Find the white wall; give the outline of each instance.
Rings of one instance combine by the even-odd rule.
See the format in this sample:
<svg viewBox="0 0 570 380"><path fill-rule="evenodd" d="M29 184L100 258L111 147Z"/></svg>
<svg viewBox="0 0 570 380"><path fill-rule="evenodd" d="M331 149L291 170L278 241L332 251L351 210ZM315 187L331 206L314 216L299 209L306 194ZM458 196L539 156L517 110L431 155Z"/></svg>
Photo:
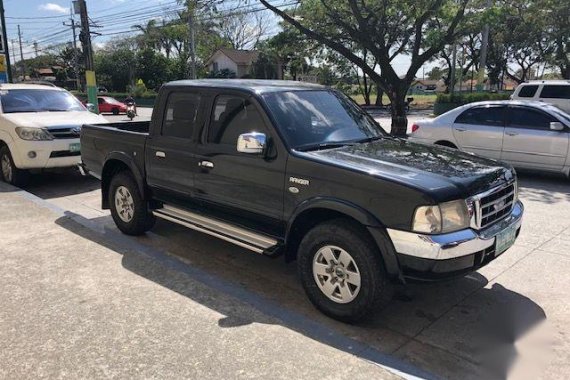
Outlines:
<svg viewBox="0 0 570 380"><path fill-rule="evenodd" d="M214 57L213 56L212 62L217 62L218 64L218 70L222 70L227 69L233 71L237 76L238 70L238 68L235 62L230 59L224 54L221 52L217 52ZM208 70L212 71L213 69L213 63L211 63Z"/></svg>

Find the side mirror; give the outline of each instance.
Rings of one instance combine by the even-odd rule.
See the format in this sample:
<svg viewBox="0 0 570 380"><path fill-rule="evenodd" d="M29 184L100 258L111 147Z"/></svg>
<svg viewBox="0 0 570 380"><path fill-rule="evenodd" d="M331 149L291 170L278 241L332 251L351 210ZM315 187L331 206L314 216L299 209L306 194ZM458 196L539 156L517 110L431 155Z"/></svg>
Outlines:
<svg viewBox="0 0 570 380"><path fill-rule="evenodd" d="M563 131L564 129L564 125L560 122L550 122L550 130L557 131Z"/></svg>
<svg viewBox="0 0 570 380"><path fill-rule="evenodd" d="M91 103L87 103L86 106L87 110L90 112L95 113L95 105Z"/></svg>
<svg viewBox="0 0 570 380"><path fill-rule="evenodd" d="M237 151L241 153L254 154L263 154L266 146L266 139L267 141L266 134L255 132L248 133L242 134L238 137L237 144Z"/></svg>

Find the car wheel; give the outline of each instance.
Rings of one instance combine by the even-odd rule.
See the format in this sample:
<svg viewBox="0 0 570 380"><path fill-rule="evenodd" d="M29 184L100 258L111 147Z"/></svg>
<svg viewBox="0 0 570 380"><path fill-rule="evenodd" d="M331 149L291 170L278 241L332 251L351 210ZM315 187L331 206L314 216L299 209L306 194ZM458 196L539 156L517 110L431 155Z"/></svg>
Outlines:
<svg viewBox="0 0 570 380"><path fill-rule="evenodd" d="M304 288L311 302L323 313L335 319L345 322L352 323L363 319L382 309L391 299L393 288L386 274L381 256L377 246L362 227L346 219L336 219L318 225L308 232L300 244L298 254L298 271Z"/></svg>
<svg viewBox="0 0 570 380"><path fill-rule="evenodd" d="M2 180L7 183L20 187L24 185L28 182L30 176L27 170L18 169L15 165L10 152L9 148L6 146L2 146L0 149L0 172Z"/></svg>
<svg viewBox="0 0 570 380"><path fill-rule="evenodd" d="M120 172L111 179L109 194L109 202L113 219L119 230L128 235L139 235L143 234L152 228L155 222L155 218L148 208L148 203L142 198L135 180L128 172Z"/></svg>
<svg viewBox="0 0 570 380"><path fill-rule="evenodd" d="M118 115L119 113L119 109L117 108L113 108L112 110L112 114L114 115Z"/></svg>

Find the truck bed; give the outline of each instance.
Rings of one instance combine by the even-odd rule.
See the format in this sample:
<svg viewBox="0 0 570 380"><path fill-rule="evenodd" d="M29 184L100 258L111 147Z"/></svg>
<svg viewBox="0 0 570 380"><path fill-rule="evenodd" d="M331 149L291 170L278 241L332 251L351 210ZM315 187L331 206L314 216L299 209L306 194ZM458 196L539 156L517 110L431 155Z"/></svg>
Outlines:
<svg viewBox="0 0 570 380"><path fill-rule="evenodd" d="M112 123L93 125L86 124L82 127L81 136L81 153L83 166L87 168L89 172L97 177L101 176L104 163L113 156L121 155L122 157L127 156L132 164L138 169L140 173L144 173L144 163L146 139L149 134L150 122L120 122L118 123Z"/></svg>

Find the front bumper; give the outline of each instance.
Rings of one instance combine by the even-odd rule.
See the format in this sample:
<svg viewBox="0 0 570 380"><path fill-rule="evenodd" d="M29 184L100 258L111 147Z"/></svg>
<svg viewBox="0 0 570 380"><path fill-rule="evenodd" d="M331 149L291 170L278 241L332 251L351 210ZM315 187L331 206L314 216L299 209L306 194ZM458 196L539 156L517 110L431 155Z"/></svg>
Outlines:
<svg viewBox="0 0 570 380"><path fill-rule="evenodd" d="M58 139L46 141L27 141L21 140L16 142L10 146L12 152L12 156L16 166L20 169L37 169L65 167L71 167L75 166L81 162L80 152L70 152L70 145L75 144L80 142L79 138L71 139ZM31 150L37 155L31 159L28 154Z"/></svg>
<svg viewBox="0 0 570 380"><path fill-rule="evenodd" d="M483 230L477 231L470 228L446 234L432 235L426 235L412 232L388 229L388 233L396 250L403 275L408 278L424 280L436 280L465 275L487 264L498 256L495 251L497 235L510 228L515 228L517 238L521 227L524 208L521 202L517 201L510 214L496 223Z"/></svg>

